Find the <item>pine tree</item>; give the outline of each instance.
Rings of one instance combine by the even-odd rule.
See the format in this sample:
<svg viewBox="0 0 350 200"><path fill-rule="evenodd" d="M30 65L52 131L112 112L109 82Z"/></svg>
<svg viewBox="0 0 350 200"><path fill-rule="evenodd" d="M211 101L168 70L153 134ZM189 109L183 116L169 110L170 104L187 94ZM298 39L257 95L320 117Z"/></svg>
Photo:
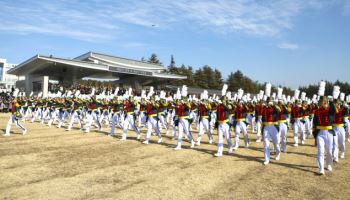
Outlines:
<svg viewBox="0 0 350 200"><path fill-rule="evenodd" d="M223 85L223 81L221 72L217 69L215 69L214 72L214 78L215 82L213 83L216 85L212 86L216 89L221 89Z"/></svg>
<svg viewBox="0 0 350 200"><path fill-rule="evenodd" d="M168 70L167 71L171 73L176 73L174 74L178 73L178 68L176 66L175 60L173 55L171 55L171 59L170 63L168 67Z"/></svg>
<svg viewBox="0 0 350 200"><path fill-rule="evenodd" d="M209 88L207 76L203 69L201 68L197 70L196 71L194 75L194 79L198 87L205 89L208 89Z"/></svg>
<svg viewBox="0 0 350 200"><path fill-rule="evenodd" d="M155 64L162 65L162 64L159 60L156 54L154 53L152 54L151 54L150 58L148 60L149 63Z"/></svg>

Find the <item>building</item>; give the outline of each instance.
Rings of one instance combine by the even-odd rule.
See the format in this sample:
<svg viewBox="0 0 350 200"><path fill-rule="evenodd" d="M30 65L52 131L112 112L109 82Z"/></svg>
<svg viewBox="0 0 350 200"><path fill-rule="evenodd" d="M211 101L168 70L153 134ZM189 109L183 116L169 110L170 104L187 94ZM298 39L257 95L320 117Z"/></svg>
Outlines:
<svg viewBox="0 0 350 200"><path fill-rule="evenodd" d="M48 91L48 86L50 81L55 81L62 85L68 85L75 84L77 80L89 77L103 79L113 80L116 85L120 87L132 87L139 91L144 86L154 84L158 85L162 83L165 84L169 84L172 80L187 79L183 76L166 73L164 66L149 63L95 52L89 52L72 59L61 58L52 56L36 55L13 68L9 70L9 73L18 76L24 76L25 80L21 82L27 96L32 91L37 92L42 90L44 97Z"/></svg>
<svg viewBox="0 0 350 200"><path fill-rule="evenodd" d="M7 63L6 59L1 59L0 57L0 88L3 89L10 89L13 87L15 87L15 84L18 79L18 76L6 73L11 69L13 68L17 65L13 64Z"/></svg>

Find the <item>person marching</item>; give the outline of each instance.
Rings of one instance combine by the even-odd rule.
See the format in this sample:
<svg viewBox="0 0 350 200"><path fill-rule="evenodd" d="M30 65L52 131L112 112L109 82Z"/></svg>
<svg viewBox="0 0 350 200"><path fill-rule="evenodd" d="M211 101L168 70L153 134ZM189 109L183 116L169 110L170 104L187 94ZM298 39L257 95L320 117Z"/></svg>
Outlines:
<svg viewBox="0 0 350 200"><path fill-rule="evenodd" d="M281 151L283 152L287 152L287 136L288 130L287 121L288 113L288 109L285 102L285 98L284 100L282 94L283 93L283 89L282 88L278 88L278 92L277 96L278 100L278 105L277 105L279 109L278 118L278 124L279 134L278 132L280 142L277 143L280 144L281 144Z"/></svg>
<svg viewBox="0 0 350 200"><path fill-rule="evenodd" d="M190 148L194 148L195 143L193 139L192 135L189 129L190 127L189 119L190 115L191 108L190 104L187 99L187 87L183 85L181 94L183 99L181 103L178 105L179 119L179 123L178 127L179 131L178 138L178 142L176 147L175 150L180 150L182 145L182 140L183 132L184 132L191 144Z"/></svg>
<svg viewBox="0 0 350 200"><path fill-rule="evenodd" d="M257 134L257 138L256 142L259 143L261 142L262 122L262 115L263 107L265 106L265 102L261 100L260 100L255 107L255 111L256 119L255 117L256 123Z"/></svg>
<svg viewBox="0 0 350 200"><path fill-rule="evenodd" d="M173 135L172 140L176 140L176 129L180 130L179 129L179 106L180 104L179 99L175 99L173 104L174 106L174 116L172 120L173 121L172 126L173 124Z"/></svg>
<svg viewBox="0 0 350 200"><path fill-rule="evenodd" d="M211 133L215 132L214 131L215 125L217 118L217 108L218 104L215 99L209 99L210 102L211 100L211 119L210 117L211 121L210 120Z"/></svg>
<svg viewBox="0 0 350 200"><path fill-rule="evenodd" d="M73 107L73 103L74 103L71 97L67 93L67 97L65 98L64 103L63 112L61 112L59 124L58 123L57 128L61 128L61 126L65 123L65 119L67 118L69 119L71 115L71 112Z"/></svg>
<svg viewBox="0 0 350 200"><path fill-rule="evenodd" d="M165 130L167 136L168 133L168 124L166 119L167 115L167 111L168 103L165 96L167 94L163 91L161 91L160 94L160 99L157 104L158 106L158 123L160 123L163 127ZM158 126L159 128L159 125Z"/></svg>
<svg viewBox="0 0 350 200"><path fill-rule="evenodd" d="M251 132L253 133L255 132L255 128L254 124L255 120L255 106L253 102L252 101L248 101L247 106L246 105L247 109L246 121L248 125L247 126L247 130L249 126L251 128Z"/></svg>
<svg viewBox="0 0 350 200"><path fill-rule="evenodd" d="M324 98L325 86L325 82L321 81L318 93L320 97L319 104L319 108L315 112L313 123L313 129L314 127L313 133L317 147L317 161L319 169L320 174L323 175L325 174L324 169L325 168L324 163L324 155L326 151L326 165L328 170L332 172L333 156L332 158L333 152L332 153L333 145L333 138L335 134L332 129L332 125L335 112L335 107L331 99L330 104L325 96Z"/></svg>
<svg viewBox="0 0 350 200"><path fill-rule="evenodd" d="M349 119L350 115L350 111L349 107L348 102L350 102L350 95L346 97L346 101L344 101L344 109L347 111L345 111L346 113L344 117L345 125L346 134L348 142L350 142L350 123Z"/></svg>
<svg viewBox="0 0 350 200"><path fill-rule="evenodd" d="M96 97L91 97L91 98L87 103L87 108L88 110L86 114L86 120L85 129L85 133L89 133L90 132L90 128L93 122L96 124L100 132L102 129L101 124L100 124L98 116L99 114L99 109L98 111L99 106L99 102Z"/></svg>
<svg viewBox="0 0 350 200"><path fill-rule="evenodd" d="M217 113L218 133L218 146L217 153L213 155L217 157L221 157L223 152L224 142L224 137L225 137L229 149L228 152L230 154L232 153L233 149L231 140L230 135L229 114L228 116L229 107L225 104L227 104L226 100L226 96L224 96L226 92L223 92L224 95L221 98L221 102L217 107ZM224 86L225 87L226 83Z"/></svg>
<svg viewBox="0 0 350 200"><path fill-rule="evenodd" d="M121 114L122 102L120 101L118 96L115 96L113 100L111 101L110 105L111 109L113 112L112 122L111 129L109 135L110 136L114 136L115 130L115 126L119 126L117 127L121 128L121 125L119 123L119 119L121 118Z"/></svg>
<svg viewBox="0 0 350 200"><path fill-rule="evenodd" d="M304 126L302 121L303 117L303 110L301 101L298 98L300 92L299 90L295 90L294 96L295 100L295 104L292 109L291 116L291 122L293 126L294 136L294 146L297 147L299 139L298 138L298 133L300 133L301 143L303 144L305 139L304 130Z"/></svg>
<svg viewBox="0 0 350 200"><path fill-rule="evenodd" d="M17 103L17 98L18 90L17 88L14 92L13 97L14 95L14 100L12 101L12 105L11 114L10 118L7 124L6 130L4 136L10 136L10 132L12 123L15 123L16 127L17 127L22 130L22 134L24 135L28 132L27 131L19 122L19 118L21 117L20 111L21 107L20 104Z"/></svg>
<svg viewBox="0 0 350 200"><path fill-rule="evenodd" d="M136 133L137 137L137 139L140 139L140 132L138 128L135 123L135 113L134 113L137 107L137 101L134 100L132 96L129 96L129 98L126 98L123 107L125 119L124 117L123 127L123 131L121 141L125 141L127 138L127 131L130 125L133 128Z"/></svg>
<svg viewBox="0 0 350 200"><path fill-rule="evenodd" d="M141 97L141 101L139 103L139 110L138 114L139 112L138 119L138 129L140 130L142 129L142 125L143 123L146 128L147 124L147 105L145 100L146 94L145 96L145 92L143 89Z"/></svg>
<svg viewBox="0 0 350 200"><path fill-rule="evenodd" d="M106 126L107 126L108 129L109 125L109 103L107 99L105 98L103 98L100 105L100 112L99 121L102 127L103 122L102 124L103 120L104 121Z"/></svg>
<svg viewBox="0 0 350 200"><path fill-rule="evenodd" d="M280 160L280 152L278 128L278 115L280 111L278 106L275 105L270 97L271 91L271 85L269 82L266 86L265 90L265 94L267 97L267 101L266 99L267 104L263 109L263 115L262 119L263 125L264 150L264 165L268 165L270 161L270 140L272 140L276 154L275 160Z"/></svg>
<svg viewBox="0 0 350 200"><path fill-rule="evenodd" d="M158 112L160 105L158 102L157 104L153 96L150 97L151 102L147 104L147 117L148 115L147 122L147 130L148 128L145 138L145 142L144 140L143 144L149 144L149 140L152 132L152 127L155 131L155 132L159 139L158 138L158 143L161 143L162 141L161 133L160 133L158 125L158 118L159 114Z"/></svg>
<svg viewBox="0 0 350 200"><path fill-rule="evenodd" d="M281 142L279 142L281 145L281 151L285 153L287 152L287 140L288 128L287 123L288 109L286 105L281 98L278 101L278 106L279 110L278 117L279 137Z"/></svg>
<svg viewBox="0 0 350 200"><path fill-rule="evenodd" d="M243 91L241 88L238 92L238 102L236 108L235 106L234 114L235 118L234 123L235 133L235 137L233 149L236 150L239 148L239 142L240 132L242 131L244 135L245 147L249 148L249 141L247 129L247 126L245 122L246 118L247 107L243 104L243 100L241 99L243 95Z"/></svg>
<svg viewBox="0 0 350 200"><path fill-rule="evenodd" d="M70 131L71 130L73 126L75 121L77 121L79 126L80 130L82 130L82 109L83 107L82 100L78 98L77 98L73 101L73 105L72 114L70 120L70 122L66 131Z"/></svg>
<svg viewBox="0 0 350 200"><path fill-rule="evenodd" d="M303 113L304 130L304 137L310 137L312 134L310 117L311 115L311 105L308 104L308 101L305 100L304 94L307 94L303 92L302 94L302 98L303 102L302 101Z"/></svg>
<svg viewBox="0 0 350 200"><path fill-rule="evenodd" d="M208 98L207 93L204 93L202 97L202 101L199 105L198 109L199 125L199 131L197 140L196 145L200 146L201 139L204 133L204 128L208 136L209 140L209 144L212 144L212 141L213 139L210 127L210 118L211 112L210 114L211 106L206 98Z"/></svg>
<svg viewBox="0 0 350 200"><path fill-rule="evenodd" d="M344 160L345 154L345 137L346 139L344 125L345 121L344 116L348 115L348 111L342 104L342 100L338 99L339 93L340 95L340 90L339 86L334 86L333 93L334 102L335 110L334 120L332 126L333 126L333 130L335 133L335 135L333 139L333 154L334 160L335 162L339 162L339 149L340 151L340 158ZM341 98L344 99L344 98L345 97Z"/></svg>
<svg viewBox="0 0 350 200"><path fill-rule="evenodd" d="M26 102L27 106L27 109L24 116L23 121L27 121L29 119L28 115L29 116L33 117L34 112L33 111L34 105L35 107L34 100L33 98L32 100L32 96L33 92L32 91L29 97Z"/></svg>

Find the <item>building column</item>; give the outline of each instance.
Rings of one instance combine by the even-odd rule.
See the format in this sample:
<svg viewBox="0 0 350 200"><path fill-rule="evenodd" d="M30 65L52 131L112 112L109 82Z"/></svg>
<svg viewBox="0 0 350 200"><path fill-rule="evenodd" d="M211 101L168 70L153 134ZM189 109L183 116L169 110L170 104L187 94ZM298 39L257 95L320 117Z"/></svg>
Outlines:
<svg viewBox="0 0 350 200"><path fill-rule="evenodd" d="M72 80L72 84L75 85L77 81L77 69L73 69Z"/></svg>
<svg viewBox="0 0 350 200"><path fill-rule="evenodd" d="M25 77L25 92L26 96L29 96L30 94L33 90L33 76L30 74L26 74Z"/></svg>
<svg viewBox="0 0 350 200"><path fill-rule="evenodd" d="M134 87L137 92L142 90L142 87L139 81L137 80L135 80L134 83Z"/></svg>
<svg viewBox="0 0 350 200"><path fill-rule="evenodd" d="M42 79L42 94L43 98L46 98L48 95L49 79L49 76L43 76Z"/></svg>

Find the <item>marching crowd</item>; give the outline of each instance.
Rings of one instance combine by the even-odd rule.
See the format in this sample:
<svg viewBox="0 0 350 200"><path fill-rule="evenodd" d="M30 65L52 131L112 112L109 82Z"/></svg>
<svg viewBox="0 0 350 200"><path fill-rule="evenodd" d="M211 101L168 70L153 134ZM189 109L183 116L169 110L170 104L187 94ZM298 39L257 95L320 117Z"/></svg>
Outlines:
<svg viewBox="0 0 350 200"><path fill-rule="evenodd" d="M287 140L288 130L292 129L294 134L294 147L304 144L306 139L314 136L318 151L317 156L317 162L320 174L325 174L324 168L332 172L332 163L345 158L345 146L346 138L350 139L349 107L350 97L341 92L339 87L335 85L332 96L324 96L325 82L321 81L318 94L314 94L312 98L308 98L305 93L295 89L294 97L283 95L283 88L278 88L277 93L271 93L271 84L266 84L265 90L256 95L246 94L241 89L235 94L227 91L227 84L223 87L221 96L217 95L209 96L205 89L198 99L195 95L188 95L186 86L178 89L177 93L172 96L163 91L156 94L151 87L150 92L142 91L140 96L134 95L132 90L124 91L122 96L118 88L113 93L104 91L96 95L94 88L90 94L81 94L78 88L72 91L51 93L44 99L41 94L33 97L32 93L29 97L18 94L18 90L13 91L12 114L8 122L4 136L10 136L10 130L13 123L26 135L27 129L19 122L24 121L39 122L50 127L55 124L58 128L66 127L66 131L72 130L76 122L83 133L89 133L94 125L100 132L104 128L109 128L109 136L114 136L116 127L122 130L121 140L126 140L129 130L133 130L138 140L142 138L140 130L144 127L148 130L144 136L143 143L148 145L153 134L158 138L158 143L162 143L162 134L171 135L173 139L178 141L175 150L181 150L183 141L188 141L192 149L200 145L204 133L208 136L209 145L213 143L214 128L218 130L217 149L215 156L219 157L223 155L224 146L224 140L226 140L229 155L240 148L240 134L244 135L244 146L248 149L251 142L247 132L249 128L257 137L256 142L264 142L264 165L268 165L270 160L270 142L272 142L276 160L280 160L282 152L287 152ZM198 134L196 139L192 133L192 129L198 129ZM234 141L231 140L231 134L234 134ZM326 156L326 166L324 162Z"/></svg>

